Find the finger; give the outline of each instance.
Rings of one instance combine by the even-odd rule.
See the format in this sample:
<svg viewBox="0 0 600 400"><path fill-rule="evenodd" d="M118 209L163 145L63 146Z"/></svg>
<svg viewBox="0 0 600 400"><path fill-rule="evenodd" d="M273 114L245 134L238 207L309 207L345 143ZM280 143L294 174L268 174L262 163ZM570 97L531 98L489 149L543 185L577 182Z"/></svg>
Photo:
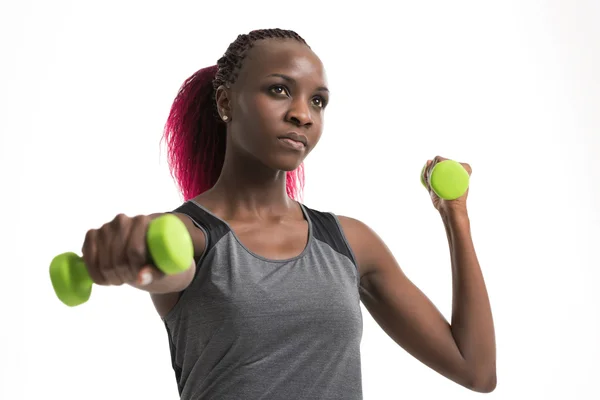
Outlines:
<svg viewBox="0 0 600 400"><path fill-rule="evenodd" d="M155 267L150 265L145 265L147 266L142 267L139 272L137 276L136 283L141 286L145 286L162 277L166 274L159 270Z"/></svg>
<svg viewBox="0 0 600 400"><path fill-rule="evenodd" d="M429 193L432 200L434 201L439 198L433 189L432 189L430 180L433 170L437 164L441 161L442 157L438 156L436 156L428 163L427 174L427 184Z"/></svg>
<svg viewBox="0 0 600 400"><path fill-rule="evenodd" d="M427 162L424 164L420 173L421 182L423 186L427 189L429 189L428 186L426 177L427 173L427 169L429 164L429 161L425 161Z"/></svg>
<svg viewBox="0 0 600 400"><path fill-rule="evenodd" d="M431 173L437 164L442 163L440 162L448 160L447 158L437 155L431 161L431 163L428 163L428 175L429 177Z"/></svg>
<svg viewBox="0 0 600 400"><path fill-rule="evenodd" d="M148 225L147 217L139 216L134 218L133 217L131 228L128 235L125 250L125 260L131 275L132 275L132 279L137 280L141 268L151 263L146 244L146 233Z"/></svg>
<svg viewBox="0 0 600 400"><path fill-rule="evenodd" d="M431 172L437 163L438 162L436 158L438 157L436 155L428 164L428 169L427 167L428 175L429 177L431 173Z"/></svg>
<svg viewBox="0 0 600 400"><path fill-rule="evenodd" d="M468 172L469 176L470 176L472 172L472 168L471 168L470 164L466 163L461 163L461 164L465 169Z"/></svg>
<svg viewBox="0 0 600 400"><path fill-rule="evenodd" d="M131 273L126 259L125 252L126 242L131 225L128 218L123 214L118 214L111 223L113 231L111 238L111 263L115 271L116 276L120 279L121 284L135 280L135 275Z"/></svg>
<svg viewBox="0 0 600 400"><path fill-rule="evenodd" d="M107 274L112 285L117 286L123 285L124 281L119 271L118 264L113 261L117 259L115 255L116 251L115 247L118 247L117 242L118 238L118 234L116 230L109 235L108 236L108 244L106 256L108 260L108 267Z"/></svg>
<svg viewBox="0 0 600 400"><path fill-rule="evenodd" d="M82 249L82 257L86 266L89 275L93 282L99 285L107 285L106 279L99 269L98 262L98 254L97 241L98 231L94 229L88 231L86 235Z"/></svg>
<svg viewBox="0 0 600 400"><path fill-rule="evenodd" d="M424 170L424 180L426 184L428 191L431 191L430 180L431 172L435 163L436 162L432 159L433 160L427 160L426 164L426 168Z"/></svg>
<svg viewBox="0 0 600 400"><path fill-rule="evenodd" d="M128 263L125 258L127 256L122 256L124 257L123 261L115 266L116 273L122 281L124 283L132 283L136 281L136 275L134 271Z"/></svg>
<svg viewBox="0 0 600 400"><path fill-rule="evenodd" d="M112 233L108 223L99 230L98 237L98 263L100 272L103 274L106 280L109 285L120 285L120 280L116 273L114 266L112 263L111 245Z"/></svg>

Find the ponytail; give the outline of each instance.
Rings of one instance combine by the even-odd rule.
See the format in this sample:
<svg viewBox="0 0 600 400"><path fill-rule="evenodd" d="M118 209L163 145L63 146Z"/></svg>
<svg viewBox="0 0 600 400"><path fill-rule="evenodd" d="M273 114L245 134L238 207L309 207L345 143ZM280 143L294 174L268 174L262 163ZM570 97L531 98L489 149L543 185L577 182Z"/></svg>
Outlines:
<svg viewBox="0 0 600 400"><path fill-rule="evenodd" d="M217 109L213 82L218 71L218 67L214 65L199 70L186 80L181 87L173 103L165 126L163 138L166 142L170 172L183 196L184 201L191 199L213 187L220 175L223 166L226 147L226 124L219 118ZM286 192L290 198L299 200L304 184L304 169L302 163L296 170L287 172L286 177Z"/></svg>

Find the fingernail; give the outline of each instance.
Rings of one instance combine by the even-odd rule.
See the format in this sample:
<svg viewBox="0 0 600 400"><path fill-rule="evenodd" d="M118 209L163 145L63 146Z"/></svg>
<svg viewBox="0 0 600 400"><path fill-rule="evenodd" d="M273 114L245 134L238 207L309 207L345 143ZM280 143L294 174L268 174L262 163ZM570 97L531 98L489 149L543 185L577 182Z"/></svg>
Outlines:
<svg viewBox="0 0 600 400"><path fill-rule="evenodd" d="M151 283L153 279L152 276L151 272L147 271L143 271L145 272L141 273L140 280L140 285L145 286Z"/></svg>

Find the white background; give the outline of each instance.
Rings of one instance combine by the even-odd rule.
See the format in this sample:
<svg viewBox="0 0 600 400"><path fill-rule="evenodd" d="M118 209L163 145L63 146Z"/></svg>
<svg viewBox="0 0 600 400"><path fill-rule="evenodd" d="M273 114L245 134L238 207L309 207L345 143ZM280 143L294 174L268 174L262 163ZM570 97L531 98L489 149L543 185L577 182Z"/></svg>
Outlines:
<svg viewBox="0 0 600 400"><path fill-rule="evenodd" d="M473 168L469 205L475 244L489 289L497 332L498 386L489 399L599 399L600 366L599 257L594 248L600 241L600 5L597 1L375 1L338 3L319 1L288 2L120 1L30 1L3 1L0 10L1 71L0 78L1 180L0 399L177 399L166 332L146 293L128 287L96 289L89 303L71 310L56 300L48 276L48 263L58 252L80 251L85 232L123 212L131 215L171 210L182 201L169 174L159 141L171 102L180 84L197 69L214 64L237 35L252 29L278 27L297 30L309 43L326 64L332 93L323 139L307 161L306 205L364 220L384 238L411 279L451 318L451 276L444 228L417 176L424 162L436 154L470 163ZM465 399L482 397L454 384L414 360L384 334L363 307L364 333L362 344L364 399L369 400L404 399Z"/></svg>

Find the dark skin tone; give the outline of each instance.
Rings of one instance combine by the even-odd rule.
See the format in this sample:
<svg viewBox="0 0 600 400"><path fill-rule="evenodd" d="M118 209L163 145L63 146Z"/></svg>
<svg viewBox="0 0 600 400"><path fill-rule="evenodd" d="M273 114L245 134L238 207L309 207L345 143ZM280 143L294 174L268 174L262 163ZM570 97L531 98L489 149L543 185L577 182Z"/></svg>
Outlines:
<svg viewBox="0 0 600 400"><path fill-rule="evenodd" d="M227 151L222 174L212 189L198 196L195 200L229 223L234 232L249 250L266 258L285 259L301 254L307 242L308 227L298 203L288 197L285 191L286 172L296 169L317 144L321 136L328 95L325 71L319 58L306 46L293 40L270 40L258 41L245 60L237 81L230 87L220 87L217 92L217 103L220 116L227 116ZM453 278L453 306L451 322L447 321L435 306L407 277L382 239L365 224L350 217L340 216L342 227L357 259L361 285L361 300L374 319L391 338L416 358L449 379L474 391L491 392L496 386L495 334L488 295L472 241L466 201L468 193L453 201L441 200L430 190L431 201L440 216L448 237ZM173 276L165 276L149 265L143 234L149 221L161 214L131 218L121 215L99 229L90 231L84 244L83 255L93 280L98 284L119 285L125 283L149 292L159 315L165 316L178 300L180 292L188 286L195 272L195 264L186 272ZM180 215L193 238L196 262L202 254L206 242L203 233L193 225L188 217ZM290 148L280 136L290 132L304 136L307 145L299 149ZM424 176L425 182L433 166L445 158L436 157L428 161ZM152 275L151 284L140 280L144 274ZM469 164L462 164L471 173Z"/></svg>

